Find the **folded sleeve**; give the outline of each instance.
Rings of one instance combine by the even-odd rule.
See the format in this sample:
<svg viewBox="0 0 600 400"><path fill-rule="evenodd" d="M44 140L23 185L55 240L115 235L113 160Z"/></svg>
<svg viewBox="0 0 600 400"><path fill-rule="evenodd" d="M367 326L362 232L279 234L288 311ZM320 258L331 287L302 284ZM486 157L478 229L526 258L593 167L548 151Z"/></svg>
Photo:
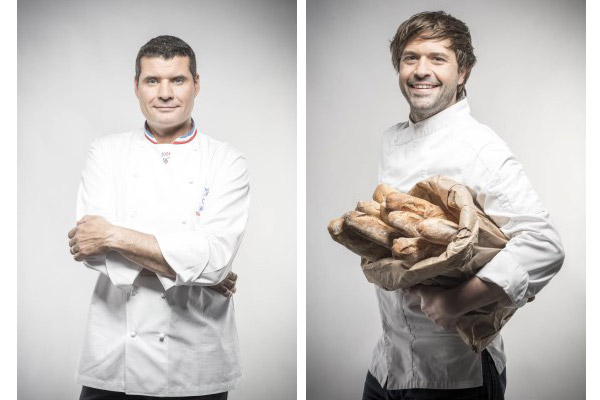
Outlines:
<svg viewBox="0 0 600 400"><path fill-rule="evenodd" d="M175 279L159 276L160 281L165 289L175 286L187 285L210 286L215 285L222 281L231 270L231 266L244 234L247 220L250 199L249 190L249 177L245 158L240 153L231 151L213 167L217 171L210 187L206 188L207 194L198 225L192 231L180 232L160 232L154 233L164 258L176 274Z"/></svg>
<svg viewBox="0 0 600 400"><path fill-rule="evenodd" d="M111 223L116 224L116 190L110 161L101 139L98 139L91 144L83 171L78 191L76 211L77 221L86 215L95 215L103 217ZM82 262L85 266L108 276L115 286L125 287L131 286L142 268L126 259L116 252L110 252L106 255L96 256L88 258Z"/></svg>
<svg viewBox="0 0 600 400"><path fill-rule="evenodd" d="M506 246L487 264L475 275L482 279L495 284L503 289L513 303L508 306L520 307L541 290L561 268L565 257L561 239L548 214L525 174L521 165L507 149L491 147L480 154L485 161L482 173L487 176L487 184L481 188L476 198L483 210L499 227L509 240Z"/></svg>

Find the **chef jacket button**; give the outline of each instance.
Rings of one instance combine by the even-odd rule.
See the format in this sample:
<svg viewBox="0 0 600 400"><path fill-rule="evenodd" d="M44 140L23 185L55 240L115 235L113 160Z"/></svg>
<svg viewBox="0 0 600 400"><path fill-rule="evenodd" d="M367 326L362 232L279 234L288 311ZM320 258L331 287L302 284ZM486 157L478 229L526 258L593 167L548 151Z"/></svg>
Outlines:
<svg viewBox="0 0 600 400"><path fill-rule="evenodd" d="M164 341L165 337L165 334L164 333L160 333L159 335L159 339L161 342Z"/></svg>
<svg viewBox="0 0 600 400"><path fill-rule="evenodd" d="M137 332L133 331L132 332L131 330L130 335L132 338L136 336L137 334Z"/></svg>
<svg viewBox="0 0 600 400"><path fill-rule="evenodd" d="M136 216L136 212L135 211L131 211L129 214L131 218L134 218Z"/></svg>
<svg viewBox="0 0 600 400"><path fill-rule="evenodd" d="M165 293L161 293L161 298L164 298L162 299L166 298L166 294Z"/></svg>
<svg viewBox="0 0 600 400"><path fill-rule="evenodd" d="M135 178L139 177L139 174L137 173L133 173L133 177Z"/></svg>
<svg viewBox="0 0 600 400"><path fill-rule="evenodd" d="M189 184L193 184L194 182L192 179L188 181Z"/></svg>
<svg viewBox="0 0 600 400"><path fill-rule="evenodd" d="M181 224L187 224L187 220L183 220L182 219Z"/></svg>

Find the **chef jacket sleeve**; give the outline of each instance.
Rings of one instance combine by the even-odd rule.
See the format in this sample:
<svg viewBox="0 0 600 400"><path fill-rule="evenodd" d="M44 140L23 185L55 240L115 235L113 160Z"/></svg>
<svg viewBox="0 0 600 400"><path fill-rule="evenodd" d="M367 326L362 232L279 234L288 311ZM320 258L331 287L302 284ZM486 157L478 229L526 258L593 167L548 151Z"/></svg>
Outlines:
<svg viewBox="0 0 600 400"><path fill-rule="evenodd" d="M500 228L509 239L507 245L487 264L475 275L483 280L494 283L503 289L512 303L507 306L520 307L539 292L561 268L564 260L564 251L558 232L552 224L548 213L544 208L523 170L522 166L507 148L500 146L488 146L479 153L479 162L483 164L483 168L474 168L481 170L487 182L476 195L476 199L485 212Z"/></svg>
<svg viewBox="0 0 600 400"><path fill-rule="evenodd" d="M158 275L159 279L166 290L173 286L188 285L211 286L223 281L231 270L232 263L243 236L248 215L249 201L249 179L246 160L239 152L231 150L223 157L208 193L197 227L193 231L179 232L160 232L155 235L164 258L176 273L175 279Z"/></svg>
<svg viewBox="0 0 600 400"><path fill-rule="evenodd" d="M111 167L103 139L97 139L91 144L83 171L78 191L76 212L77 220L81 219L84 215L95 215L103 217L110 223L116 223L116 202L115 189ZM143 267L129 262L116 252L110 252L105 255L90 257L82 261L85 266L108 276L114 285L124 287L131 285Z"/></svg>

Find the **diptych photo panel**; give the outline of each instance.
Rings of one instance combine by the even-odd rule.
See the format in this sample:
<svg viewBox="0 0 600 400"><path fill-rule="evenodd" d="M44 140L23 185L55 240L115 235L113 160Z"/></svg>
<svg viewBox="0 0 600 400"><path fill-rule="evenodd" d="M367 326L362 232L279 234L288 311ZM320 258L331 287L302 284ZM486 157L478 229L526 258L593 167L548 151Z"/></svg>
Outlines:
<svg viewBox="0 0 600 400"><path fill-rule="evenodd" d="M293 399L297 395L296 240L296 20L296 2L264 0L216 2L198 1L18 1L18 161L19 232L18 307L18 399L184 398L189 399ZM32 250L31 237L38 238Z"/></svg>
<svg viewBox="0 0 600 400"><path fill-rule="evenodd" d="M413 1L351 2L332 0L307 0L307 150L306 365L307 399L585 399L585 209L581 203L585 197L585 2L499 1Z"/></svg>
<svg viewBox="0 0 600 400"><path fill-rule="evenodd" d="M184 399L195 400L337 400L430 399L582 400L586 398L586 229L587 218L586 129L586 63L586 1L398 1L290 0L170 1L17 0L16 9L16 266L14 272L16 327L14 396L20 400Z"/></svg>

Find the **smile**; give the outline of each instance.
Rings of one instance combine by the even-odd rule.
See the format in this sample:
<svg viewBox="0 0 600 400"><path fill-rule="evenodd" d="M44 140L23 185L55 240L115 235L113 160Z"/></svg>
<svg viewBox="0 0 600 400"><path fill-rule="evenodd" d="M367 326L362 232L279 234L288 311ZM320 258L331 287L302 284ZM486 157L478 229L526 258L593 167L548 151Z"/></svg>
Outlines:
<svg viewBox="0 0 600 400"><path fill-rule="evenodd" d="M178 107L174 106L170 107L161 106L157 106L159 107L153 107L156 109L160 111L169 111L174 110Z"/></svg>
<svg viewBox="0 0 600 400"><path fill-rule="evenodd" d="M432 89L438 86L439 85L425 84L413 84L408 86L417 89Z"/></svg>

